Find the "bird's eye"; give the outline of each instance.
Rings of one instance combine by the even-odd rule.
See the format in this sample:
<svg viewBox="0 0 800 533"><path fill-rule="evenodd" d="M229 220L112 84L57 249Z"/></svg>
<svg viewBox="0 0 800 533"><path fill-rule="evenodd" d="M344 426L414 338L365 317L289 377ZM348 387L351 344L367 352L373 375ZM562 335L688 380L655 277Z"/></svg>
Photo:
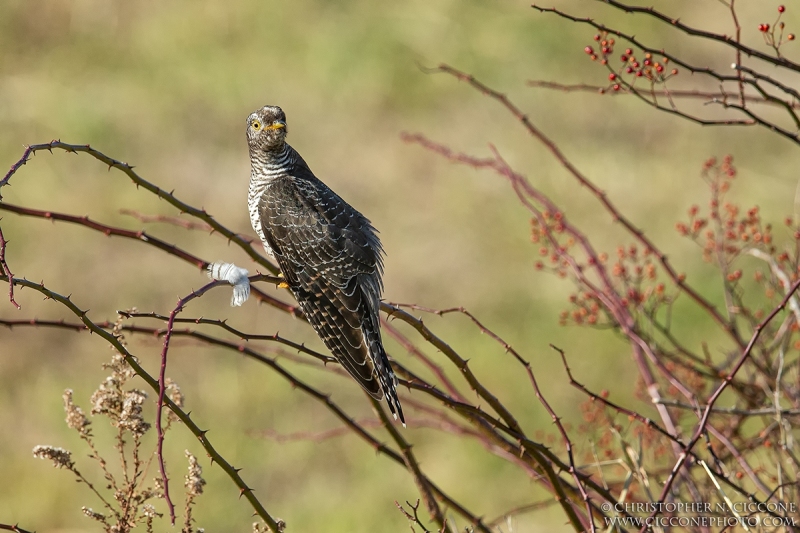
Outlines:
<svg viewBox="0 0 800 533"><path fill-rule="evenodd" d="M254 120L251 122L251 126L254 130L258 131L257 130L261 129L262 125L258 120Z"/></svg>

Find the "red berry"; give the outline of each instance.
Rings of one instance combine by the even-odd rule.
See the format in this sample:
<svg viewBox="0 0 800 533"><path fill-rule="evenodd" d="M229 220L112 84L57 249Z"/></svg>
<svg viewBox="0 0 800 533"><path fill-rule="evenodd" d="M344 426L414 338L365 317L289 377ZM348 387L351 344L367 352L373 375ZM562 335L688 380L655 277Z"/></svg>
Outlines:
<svg viewBox="0 0 800 533"><path fill-rule="evenodd" d="M779 5L778 8L778 12L780 13L784 13L785 9L785 6L783 5Z"/></svg>
<svg viewBox="0 0 800 533"><path fill-rule="evenodd" d="M614 73L610 73L608 77L610 81L614 81L616 79L617 75Z"/></svg>
<svg viewBox="0 0 800 533"><path fill-rule="evenodd" d="M633 53L632 49L628 48L625 51L626 54L628 55L632 55Z"/></svg>
<svg viewBox="0 0 800 533"><path fill-rule="evenodd" d="M593 48L589 46L586 46L584 49L585 53L590 55L593 54Z"/></svg>
<svg viewBox="0 0 800 533"><path fill-rule="evenodd" d="M615 91L619 91L620 89L620 85L618 84L614 84L612 88Z"/></svg>
<svg viewBox="0 0 800 533"><path fill-rule="evenodd" d="M646 66L650 66L651 64L651 60L649 59L645 59L643 63Z"/></svg>
<svg viewBox="0 0 800 533"><path fill-rule="evenodd" d="M791 41L795 40L795 35L793 34L788 34L787 39L787 40Z"/></svg>
<svg viewBox="0 0 800 533"><path fill-rule="evenodd" d="M625 71L627 74L631 74L632 73L634 69L630 66L628 66L625 70Z"/></svg>
<svg viewBox="0 0 800 533"><path fill-rule="evenodd" d="M594 36L594 40L596 41L600 41L601 38L599 34L597 34Z"/></svg>
<svg viewBox="0 0 800 533"><path fill-rule="evenodd" d="M663 72L664 68L662 65L658 64L657 64L655 68L656 68L656 71L660 73Z"/></svg>
<svg viewBox="0 0 800 533"><path fill-rule="evenodd" d="M677 75L678 73L678 69L672 69L671 74L673 75Z"/></svg>
<svg viewBox="0 0 800 533"><path fill-rule="evenodd" d="M643 75L643 74L642 70L638 70L640 71L637 71L636 76L638 77L642 77Z"/></svg>
<svg viewBox="0 0 800 533"><path fill-rule="evenodd" d="M621 54L620 59L623 63L628 61L628 56L624 55L622 55Z"/></svg>

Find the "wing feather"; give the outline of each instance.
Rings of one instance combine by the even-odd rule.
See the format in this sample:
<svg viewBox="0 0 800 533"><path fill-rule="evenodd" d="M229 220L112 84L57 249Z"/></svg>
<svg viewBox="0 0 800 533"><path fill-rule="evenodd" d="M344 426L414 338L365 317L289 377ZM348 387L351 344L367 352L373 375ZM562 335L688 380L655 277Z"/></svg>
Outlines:
<svg viewBox="0 0 800 533"><path fill-rule="evenodd" d="M263 231L288 284L313 328L330 351L371 396L379 400L383 396L378 370L388 365L381 344L378 317L379 301L382 290L382 249L374 229L367 219L307 171L309 175L278 177L266 188L259 205Z"/></svg>

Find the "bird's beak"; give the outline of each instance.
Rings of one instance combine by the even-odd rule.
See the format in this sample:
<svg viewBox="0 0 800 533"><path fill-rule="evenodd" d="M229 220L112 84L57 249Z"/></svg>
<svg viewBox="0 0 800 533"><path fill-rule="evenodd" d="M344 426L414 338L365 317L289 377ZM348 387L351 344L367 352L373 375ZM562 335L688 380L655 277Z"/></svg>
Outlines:
<svg viewBox="0 0 800 533"><path fill-rule="evenodd" d="M282 129L286 128L286 124L284 121L278 120L274 122L273 122L268 128L273 130Z"/></svg>

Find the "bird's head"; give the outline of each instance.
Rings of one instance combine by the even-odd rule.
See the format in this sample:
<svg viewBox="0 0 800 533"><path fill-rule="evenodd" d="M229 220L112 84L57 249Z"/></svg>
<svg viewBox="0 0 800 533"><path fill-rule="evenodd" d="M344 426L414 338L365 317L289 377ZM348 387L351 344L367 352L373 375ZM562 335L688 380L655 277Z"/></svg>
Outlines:
<svg viewBox="0 0 800 533"><path fill-rule="evenodd" d="M287 132L286 118L282 108L275 106L264 106L264 107L252 113L247 120L247 133L248 143L251 150L268 151L280 150L283 146Z"/></svg>

